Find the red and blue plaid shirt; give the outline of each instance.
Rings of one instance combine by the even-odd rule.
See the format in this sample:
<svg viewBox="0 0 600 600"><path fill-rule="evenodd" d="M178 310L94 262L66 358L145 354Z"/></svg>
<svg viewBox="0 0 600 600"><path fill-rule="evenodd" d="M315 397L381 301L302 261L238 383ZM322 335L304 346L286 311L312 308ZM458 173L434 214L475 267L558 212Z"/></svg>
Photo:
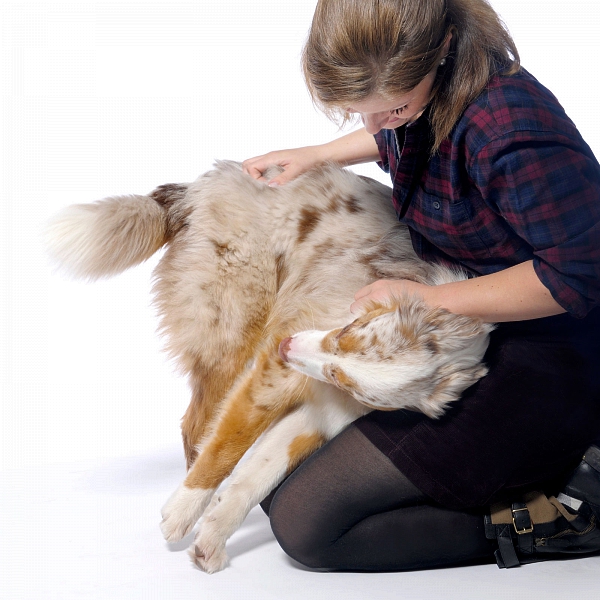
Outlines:
<svg viewBox="0 0 600 600"><path fill-rule="evenodd" d="M583 317L600 301L600 165L574 125L553 95L524 69L518 75L493 77L486 90L469 106L439 150L426 164L430 131L427 113L409 126L395 130L383 130L375 136L381 156L380 166L392 176L394 204L399 215L420 164L424 166L402 222L408 224L415 252L425 260L459 265L477 275L489 274L532 259L537 275L559 304L574 316Z"/></svg>

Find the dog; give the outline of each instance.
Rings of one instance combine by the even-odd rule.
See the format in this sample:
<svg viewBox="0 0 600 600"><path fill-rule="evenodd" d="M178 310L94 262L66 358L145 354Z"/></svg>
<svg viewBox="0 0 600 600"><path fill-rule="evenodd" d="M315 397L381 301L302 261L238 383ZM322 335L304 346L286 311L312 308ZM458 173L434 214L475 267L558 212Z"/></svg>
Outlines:
<svg viewBox="0 0 600 600"><path fill-rule="evenodd" d="M163 507L161 529L167 542L180 541L202 520L189 553L195 565L211 574L227 566L226 541L241 524L249 511L312 453L356 419L372 410L416 409L435 419L488 371L482 361L493 325L427 305L417 296L403 296L386 303L372 303L357 318L348 311L356 291L375 280L394 277L435 285L465 278L466 273L421 261L413 252L408 230L397 222L388 186L330 164L308 172L287 185L273 188L244 174L238 163L223 160L193 183L162 185L147 195L111 197L96 203L70 206L49 222L47 233L48 251L60 267L76 277L91 280L116 274L149 258L163 246L167 247L155 270L154 298L167 351L190 381L192 397L181 423L188 473ZM253 444L253 453L237 465ZM223 492L216 489L231 475Z"/></svg>

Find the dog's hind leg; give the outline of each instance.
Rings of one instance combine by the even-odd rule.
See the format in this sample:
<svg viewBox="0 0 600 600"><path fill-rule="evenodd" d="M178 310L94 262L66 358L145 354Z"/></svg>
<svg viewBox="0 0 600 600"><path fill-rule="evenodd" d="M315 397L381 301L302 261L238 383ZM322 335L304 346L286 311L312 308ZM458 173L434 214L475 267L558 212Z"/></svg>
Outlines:
<svg viewBox="0 0 600 600"><path fill-rule="evenodd" d="M293 410L303 387L305 377L287 367L274 350L259 358L256 364L234 388L224 404L209 435L200 446L197 458L183 483L175 492L164 506L161 527L164 537L169 541L178 541L190 532L204 511L219 484L230 474L244 454L267 428L275 421Z"/></svg>
<svg viewBox="0 0 600 600"><path fill-rule="evenodd" d="M240 289L232 289L241 286L241 280L248 282L248 277L239 277L240 282L231 278L222 278L216 291L208 284L199 294L203 300L196 314L190 315L191 324L186 332L189 342L184 348L179 361L183 371L188 374L192 397L181 424L187 467L191 467L197 455L197 448L204 437L224 399L232 388L237 379L245 373L265 339L265 326L269 318L272 303L269 295L275 291L267 284L262 295L256 291L249 295ZM238 299L233 306L228 305L233 297ZM239 299L245 294L247 298L245 303ZM229 298L228 302L220 300L221 296ZM263 272L258 267L253 272Z"/></svg>
<svg viewBox="0 0 600 600"><path fill-rule="evenodd" d="M317 430L315 414L311 414L311 406L302 406L273 425L258 442L251 456L235 470L227 487L223 492L215 494L201 521L200 529L189 551L190 557L197 566L208 573L213 573L224 568L228 560L225 548L226 541L239 527L249 512L299 464L326 441L325 435Z"/></svg>
<svg viewBox="0 0 600 600"><path fill-rule="evenodd" d="M227 391L231 389L235 380L243 370L247 357L240 351L235 357L235 361L223 357L219 364L206 367L198 361L191 372L189 381L192 391L192 397L189 405L182 419L181 426L187 470L191 468L197 456L197 449L208 429Z"/></svg>

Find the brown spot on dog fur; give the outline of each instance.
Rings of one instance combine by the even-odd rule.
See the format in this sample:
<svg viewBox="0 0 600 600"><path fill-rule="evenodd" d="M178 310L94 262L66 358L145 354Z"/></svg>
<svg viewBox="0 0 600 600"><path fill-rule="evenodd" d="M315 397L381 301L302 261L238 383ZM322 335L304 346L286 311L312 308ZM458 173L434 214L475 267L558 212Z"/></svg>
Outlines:
<svg viewBox="0 0 600 600"><path fill-rule="evenodd" d="M227 255L227 254L230 250L229 246L225 243L224 244L212 239L210 240L209 240L212 244L215 250L215 252L219 258L222 258Z"/></svg>
<svg viewBox="0 0 600 600"><path fill-rule="evenodd" d="M288 275L288 270L285 261L284 255L280 254L275 258L276 266L276 290L279 291L283 283Z"/></svg>
<svg viewBox="0 0 600 600"><path fill-rule="evenodd" d="M328 204L326 208L326 211L330 213L335 213L339 211L341 206L340 199L338 196L332 196L329 200Z"/></svg>
<svg viewBox="0 0 600 600"><path fill-rule="evenodd" d="M329 238L321 243L316 245L312 248L311 255L306 267L306 272L310 273L322 263L330 262L336 258L342 256L345 252L344 248L341 248L333 239ZM303 276L305 281L307 281L307 277ZM308 276L308 280L310 280L310 276Z"/></svg>
<svg viewBox="0 0 600 600"><path fill-rule="evenodd" d="M338 338L338 347L341 351L346 353L357 352L362 349L361 339L350 333L346 333Z"/></svg>
<svg viewBox="0 0 600 600"><path fill-rule="evenodd" d="M321 216L320 211L313 207L306 207L301 210L300 216L300 220L298 224L298 243L302 243L316 227L320 220Z"/></svg>
<svg viewBox="0 0 600 600"><path fill-rule="evenodd" d="M230 474L244 454L273 421L277 420L295 409L299 390L291 389L277 394L270 400L266 397L265 366L270 363L270 370L279 365L272 361L270 356L265 353L260 358L256 369L257 373L252 377L247 378L236 390L235 394L228 399L227 403L216 424L209 441L202 449L185 480L185 485L189 488L214 489Z"/></svg>
<svg viewBox="0 0 600 600"><path fill-rule="evenodd" d="M331 380L335 385L343 390L348 391L356 390L358 386L354 380L350 377L340 368L334 365L325 366L323 373L325 377Z"/></svg>
<svg viewBox="0 0 600 600"><path fill-rule="evenodd" d="M440 352L438 343L437 342L432 336L427 336L424 342L423 343L424 347L432 354L437 354Z"/></svg>
<svg viewBox="0 0 600 600"><path fill-rule="evenodd" d="M384 305L379 302L375 301L368 301L363 307L366 312L363 315L356 319L355 323L361 325L365 324L369 322L373 319L390 312L394 310L394 306L388 306Z"/></svg>
<svg viewBox="0 0 600 600"><path fill-rule="evenodd" d="M188 189L188 185L184 184L167 184L156 187L148 196L158 203L165 211L167 219L167 240L170 241L182 229L187 226L187 220L192 211L191 207L185 205L182 201L186 196Z"/></svg>
<svg viewBox="0 0 600 600"><path fill-rule="evenodd" d="M327 255L331 254L335 250L339 250L335 242L332 238L328 238L328 239L321 243L315 246L315 252L320 255Z"/></svg>
<svg viewBox="0 0 600 600"><path fill-rule="evenodd" d="M387 313L394 309L389 307L383 306L376 302L372 302L367 313L358 318L352 323L342 328L335 329L329 332L321 341L321 347L324 352L333 352L337 349L343 352L358 352L363 350L367 342L349 332L354 329L361 330L370 320ZM373 334L370 345L374 346L378 341L377 335Z"/></svg>
<svg viewBox="0 0 600 600"><path fill-rule="evenodd" d="M373 265L373 262L380 259L380 255L372 253L374 254L363 254L357 261L369 269L369 279L376 280L380 279L385 278L385 274L381 272L378 268Z"/></svg>
<svg viewBox="0 0 600 600"><path fill-rule="evenodd" d="M316 432L311 434L302 434L296 437L291 443L288 448L288 474L292 472L296 467L319 448L326 440L320 433Z"/></svg>
<svg viewBox="0 0 600 600"><path fill-rule="evenodd" d="M406 346L413 347L420 344L419 336L413 327L408 326L405 324L400 324L397 330L397 336L404 341Z"/></svg>
<svg viewBox="0 0 600 600"><path fill-rule="evenodd" d="M349 213L355 214L360 212L364 212L364 210L360 204L357 198L353 196L349 196L349 197L345 199L345 206Z"/></svg>
<svg viewBox="0 0 600 600"><path fill-rule="evenodd" d="M165 184L159 186L148 195L159 204L165 208L168 209L172 207L174 203L184 198L188 190L188 186L184 184Z"/></svg>
<svg viewBox="0 0 600 600"><path fill-rule="evenodd" d="M324 352L329 353L333 352L335 348L336 343L335 341L338 334L341 330L337 329L329 332L321 341L321 348Z"/></svg>
<svg viewBox="0 0 600 600"><path fill-rule="evenodd" d="M336 213L342 210L342 208L348 203L340 193L335 193L329 197L328 204L325 210L329 213Z"/></svg>

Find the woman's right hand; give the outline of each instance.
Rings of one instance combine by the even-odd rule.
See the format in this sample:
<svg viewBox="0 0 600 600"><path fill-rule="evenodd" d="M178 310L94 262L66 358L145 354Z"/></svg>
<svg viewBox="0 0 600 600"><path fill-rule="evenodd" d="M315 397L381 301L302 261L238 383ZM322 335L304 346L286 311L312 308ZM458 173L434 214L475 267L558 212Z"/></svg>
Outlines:
<svg viewBox="0 0 600 600"><path fill-rule="evenodd" d="M266 154L245 160L242 164L243 171L255 179L266 182L270 186L276 186L285 184L314 167L327 162L322 146L309 146L299 148L270 152ZM268 181L264 176L267 169L272 166L278 166L283 168L283 172Z"/></svg>
<svg viewBox="0 0 600 600"><path fill-rule="evenodd" d="M246 160L242 163L244 171L252 177L266 182L271 186L282 185L294 179L310 169L325 163L332 163L343 167L373 161L380 160L378 147L374 137L362 128L325 144L271 152L267 154ZM263 176L269 166L280 166L284 171L269 181Z"/></svg>

